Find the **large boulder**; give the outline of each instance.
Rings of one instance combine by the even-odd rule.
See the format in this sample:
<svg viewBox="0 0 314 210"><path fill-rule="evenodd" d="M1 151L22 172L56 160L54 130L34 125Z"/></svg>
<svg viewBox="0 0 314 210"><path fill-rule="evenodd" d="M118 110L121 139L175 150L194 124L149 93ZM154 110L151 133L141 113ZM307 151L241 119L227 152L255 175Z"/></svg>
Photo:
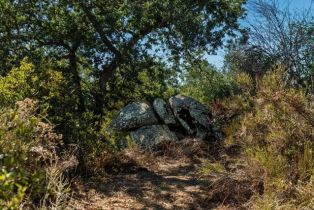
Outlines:
<svg viewBox="0 0 314 210"><path fill-rule="evenodd" d="M202 139L206 138L207 135L210 130L210 113L208 107L207 107L199 102L192 98L181 95L177 95L170 98L169 101L171 107L175 116L180 123L184 128L190 135L194 134L198 137Z"/></svg>
<svg viewBox="0 0 314 210"><path fill-rule="evenodd" d="M132 130L145 126L149 125L158 124L158 120L154 112L153 108L146 103L142 102L134 102L130 104L129 104L122 109L118 115L114 120L111 126L119 131L128 131Z"/></svg>
<svg viewBox="0 0 314 210"><path fill-rule="evenodd" d="M178 140L175 134L169 130L168 126L164 125L150 125L152 126L147 126L143 127L131 132L130 135L133 140L138 145L142 148L148 149L157 144L163 141L176 141Z"/></svg>
<svg viewBox="0 0 314 210"><path fill-rule="evenodd" d="M164 124L169 125L174 125L176 124L176 120L169 105L162 99L160 98L158 98L154 100L153 105L154 109L158 115L161 120L162 120Z"/></svg>

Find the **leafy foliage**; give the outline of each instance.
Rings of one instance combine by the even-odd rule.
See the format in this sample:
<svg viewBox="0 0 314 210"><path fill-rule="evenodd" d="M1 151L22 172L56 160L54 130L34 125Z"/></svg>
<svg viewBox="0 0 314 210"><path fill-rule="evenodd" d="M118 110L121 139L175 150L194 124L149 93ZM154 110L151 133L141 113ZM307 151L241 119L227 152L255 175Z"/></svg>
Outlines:
<svg viewBox="0 0 314 210"><path fill-rule="evenodd" d="M106 88L112 79L120 74L124 78L128 78L130 73L142 70L137 66L150 65L152 58L156 63L161 60L178 61L184 58L185 52L191 51L206 52L211 52L222 45L222 41L226 34L234 35L233 30L239 30L237 19L244 14L244 0L224 1L192 1L188 0L162 1L151 0L147 1L101 1L97 0L87 1L78 0L68 1L61 0L55 1L13 1L2 0L0 6L2 13L0 35L1 43L7 43L11 50L28 57L37 65L49 60L62 71L75 90L72 94L77 96L79 102L78 106L81 112L87 109L86 104L92 102L95 109L96 114L108 105L111 91ZM9 63L12 58L20 59L20 55L1 57L4 64ZM93 83L92 92L83 88L84 83ZM86 69L92 70L87 78L83 76ZM7 19L5 14L15 14ZM85 98L86 95L91 96L92 100Z"/></svg>
<svg viewBox="0 0 314 210"><path fill-rule="evenodd" d="M0 102L1 106L10 106L14 105L16 101L21 100L25 99L23 98L34 96L36 90L32 87L37 78L33 76L34 65L30 64L25 61L23 61L20 67L12 69L7 76L3 77L0 78Z"/></svg>
<svg viewBox="0 0 314 210"><path fill-rule="evenodd" d="M246 21L249 29L247 40L243 40L235 45L231 45L226 57L227 67L231 70L243 71L249 73L253 78L262 76L267 71L271 70L272 65L277 64L282 65L286 72L285 78L285 82L291 86L296 87L302 87L313 93L313 79L314 73L312 68L314 57L313 51L314 47L314 39L313 14L310 12L312 8L296 11L292 8L290 4L276 0L258 0L250 2L250 8L254 15Z"/></svg>
<svg viewBox="0 0 314 210"><path fill-rule="evenodd" d="M2 109L0 115L0 152L1 156L0 161L0 208L15 209L20 208L22 205L39 204L43 198L52 202L56 197L55 191L50 191L50 187L47 182L49 175L49 170L55 163L61 161L56 152L57 145L62 144L61 136L55 133L51 125L42 121L35 113L37 106L36 102L29 99L24 99L26 100L17 102L16 108L10 108ZM62 170L59 165L59 176Z"/></svg>
<svg viewBox="0 0 314 210"><path fill-rule="evenodd" d="M206 104L211 104L214 100L225 97L229 95L234 86L233 82L231 77L220 72L213 66L209 64L205 61L201 62L202 61L195 61L187 68L186 72L183 76L183 84L180 88L180 92L186 95L193 97Z"/></svg>
<svg viewBox="0 0 314 210"><path fill-rule="evenodd" d="M244 15L245 0L222 1L162 0L115 0L53 0L0 0L0 208L14 209L23 208L64 209L68 207L69 193L68 183L63 174L73 166L79 165L76 173L85 177L104 176L104 165L119 158L112 155L131 141L125 133L111 133L106 129L118 111L129 102L138 100L150 102L157 97L167 99L172 95L179 93L190 96L212 107L211 126L218 145L225 136L223 152L234 147L240 150L235 162L240 163L234 167L226 157L219 157L226 162L202 160L201 173L212 175L213 187L221 197L227 198L231 192L233 200L254 209L299 209L314 206L314 155L313 63L313 21L285 20L290 14L262 1L255 2L255 8L265 21L249 33L249 39L229 46L224 71L220 71L202 59L223 45L224 41L243 33L237 20ZM194 149L190 142L184 146Z"/></svg>
<svg viewBox="0 0 314 210"><path fill-rule="evenodd" d="M282 78L283 70L279 69L275 72L266 74L262 81L255 96L246 95L234 97L226 103L230 108L234 107L233 103L239 104L239 97L243 108L240 113L225 130L228 138L226 143L229 145L241 145L243 152L248 159L249 170L254 171L258 171L263 174L255 174L262 179L264 186L264 192L261 198L258 194L252 198L252 204L254 209L278 208L290 208L313 207L313 202L312 198L306 198L299 194L299 189L306 187L309 191L313 189L311 183L314 175L313 166L313 152L314 126L313 122L314 110L311 95L307 95L304 90L299 90L287 88ZM289 195L281 202L279 197L282 193ZM236 113L240 106L236 105ZM292 192L294 188L297 192Z"/></svg>

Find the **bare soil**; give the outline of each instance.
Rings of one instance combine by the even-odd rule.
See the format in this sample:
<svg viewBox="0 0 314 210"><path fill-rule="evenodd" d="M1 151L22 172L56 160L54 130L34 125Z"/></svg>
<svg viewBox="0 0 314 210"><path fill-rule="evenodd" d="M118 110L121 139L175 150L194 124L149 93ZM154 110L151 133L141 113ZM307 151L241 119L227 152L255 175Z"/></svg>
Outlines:
<svg viewBox="0 0 314 210"><path fill-rule="evenodd" d="M228 209L220 207L223 203L212 202L209 196L211 184L208 179L203 178L199 175L200 157L204 155L204 149L197 145L188 145L192 147L185 151L184 147L178 148L175 147L167 148L167 152L160 152L163 154L153 153L149 153L138 150L128 150L123 152L115 159L111 160L111 163L104 167L107 172L107 176L93 181L83 182L78 182L75 188L76 192L73 196L73 208L78 209L96 210L105 209Z"/></svg>

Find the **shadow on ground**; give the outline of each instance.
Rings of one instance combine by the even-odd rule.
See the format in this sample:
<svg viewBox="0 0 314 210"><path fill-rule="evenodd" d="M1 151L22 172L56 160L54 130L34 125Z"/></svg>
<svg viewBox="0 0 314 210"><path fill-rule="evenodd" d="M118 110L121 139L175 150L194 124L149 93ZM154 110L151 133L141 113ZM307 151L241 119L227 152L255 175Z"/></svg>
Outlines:
<svg viewBox="0 0 314 210"><path fill-rule="evenodd" d="M84 189L77 194L77 199L89 198L85 202L85 209L212 209L217 206L217 202L212 202L209 198L209 192L211 185L209 181L198 176L199 159L194 156L188 157L183 155L179 158L174 158L170 156L152 156L144 161L139 161L141 153L132 152L126 155L128 160L121 163L113 162L105 167L108 174L106 178L97 180L90 183L84 183Z"/></svg>

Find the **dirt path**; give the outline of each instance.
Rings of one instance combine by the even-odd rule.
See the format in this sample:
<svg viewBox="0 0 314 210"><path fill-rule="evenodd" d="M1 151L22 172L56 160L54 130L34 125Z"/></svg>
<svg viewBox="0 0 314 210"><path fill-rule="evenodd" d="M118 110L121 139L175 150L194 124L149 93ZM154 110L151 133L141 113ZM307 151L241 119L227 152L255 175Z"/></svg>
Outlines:
<svg viewBox="0 0 314 210"><path fill-rule="evenodd" d="M89 183L84 183L79 189L75 196L76 204L77 209L141 209L212 209L208 200L208 190L210 183L197 175L199 161L192 158L183 157L174 159L168 156L157 157L153 156L148 157L142 154L136 154L132 153L126 153L124 157L125 161L110 166L110 170L111 175L105 179Z"/></svg>

